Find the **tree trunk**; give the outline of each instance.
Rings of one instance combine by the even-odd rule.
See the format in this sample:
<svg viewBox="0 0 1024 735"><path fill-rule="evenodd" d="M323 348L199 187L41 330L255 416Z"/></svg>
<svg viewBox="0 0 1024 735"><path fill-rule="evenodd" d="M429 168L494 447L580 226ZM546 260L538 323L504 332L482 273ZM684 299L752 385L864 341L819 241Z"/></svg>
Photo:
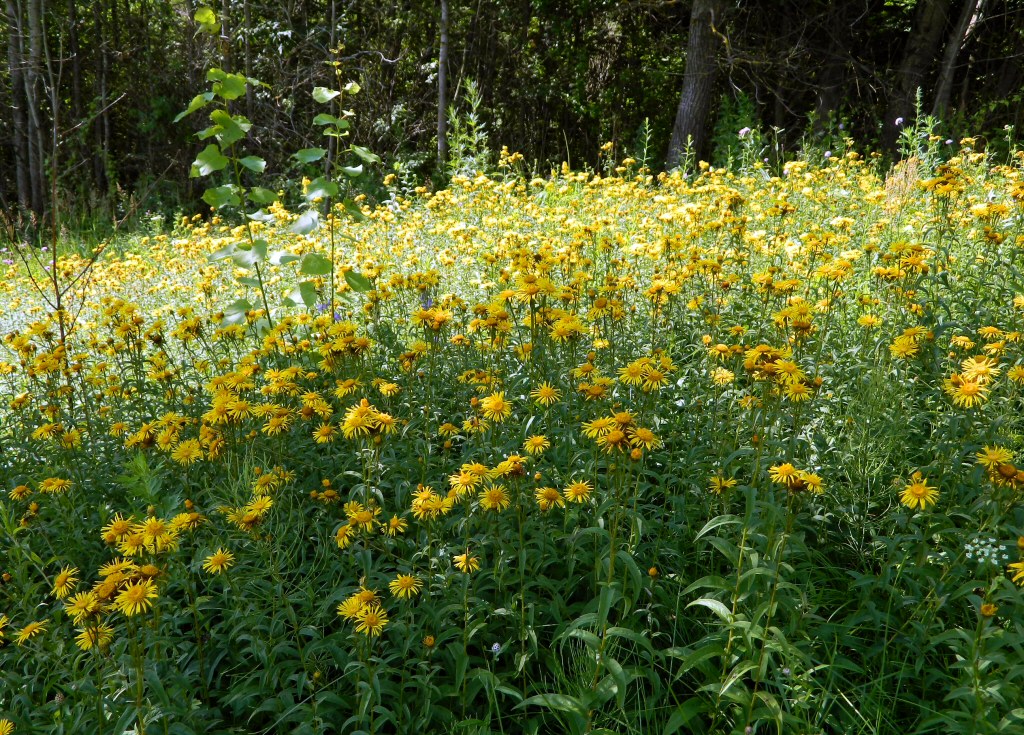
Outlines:
<svg viewBox="0 0 1024 735"><path fill-rule="evenodd" d="M230 4L229 0L223 0L222 5L222 11L220 20L221 24L221 34L220 39L221 43L222 57L221 67L226 72L230 72L232 61L231 56L232 44L230 22Z"/></svg>
<svg viewBox="0 0 1024 735"><path fill-rule="evenodd" d="M900 66L896 73L896 88L891 95L883 130L883 140L888 148L894 149L903 125L910 123L914 115L917 90L923 85L929 68L936 56L945 26L951 0L920 0L916 15Z"/></svg>
<svg viewBox="0 0 1024 735"><path fill-rule="evenodd" d="M670 168L679 164L682 155L689 146L699 156L705 153L709 137L708 125L718 73L716 54L719 42L714 25L721 20L722 0L694 0L690 21L683 85L665 165Z"/></svg>
<svg viewBox="0 0 1024 735"><path fill-rule="evenodd" d="M30 157L29 152L27 111L25 98L24 65L24 39L22 29L22 12L16 0L6 0L6 12L9 25L8 36L8 65L11 83L11 97L13 132L13 149L15 164L15 177L18 201L21 206L26 208L31 206L31 186L29 176Z"/></svg>
<svg viewBox="0 0 1024 735"><path fill-rule="evenodd" d="M933 115L940 118L944 116L949 106L952 90L957 59L969 38L971 33L981 18L986 0L965 0L958 22L951 32L947 41L941 64L932 111Z"/></svg>
<svg viewBox="0 0 1024 735"><path fill-rule="evenodd" d="M71 89L70 112L73 120L77 121L81 119L83 110L82 99L82 77L81 62L79 54L78 33L77 0L67 0L68 28L68 54L70 58L71 70Z"/></svg>
<svg viewBox="0 0 1024 735"><path fill-rule="evenodd" d="M821 135L829 129L842 100L842 88L846 75L847 63L851 57L849 45L850 34L849 3L843 3L830 12L825 22L828 28L829 42L825 52L826 59L821 67L816 86L816 100L813 131L816 135Z"/></svg>
<svg viewBox="0 0 1024 735"><path fill-rule="evenodd" d="M252 77L252 60L250 40L252 21L250 11L250 5L249 0L243 0L244 45L244 73L247 78ZM251 120L254 116L253 111L253 94L247 94L245 97L246 113L247 117Z"/></svg>
<svg viewBox="0 0 1024 735"><path fill-rule="evenodd" d="M108 92L109 50L106 19L100 2L93 2L93 10L96 50L95 58L96 66L96 93L98 109L93 124L93 177L97 190L104 193L109 192L109 183L107 173L107 147L109 124L109 116L106 109Z"/></svg>
<svg viewBox="0 0 1024 735"><path fill-rule="evenodd" d="M437 112L438 166L442 167L446 164L448 157L447 120L448 93L447 84L447 70L449 50L449 11L448 0L440 0L440 38L438 62L438 108Z"/></svg>
<svg viewBox="0 0 1024 735"><path fill-rule="evenodd" d="M28 128L30 203L31 209L38 215L42 215L45 204L45 158L43 154L43 145L44 135L42 113L43 100L42 79L42 57L43 49L41 0L28 0L26 7L29 32L28 54L24 77L25 97L27 110Z"/></svg>

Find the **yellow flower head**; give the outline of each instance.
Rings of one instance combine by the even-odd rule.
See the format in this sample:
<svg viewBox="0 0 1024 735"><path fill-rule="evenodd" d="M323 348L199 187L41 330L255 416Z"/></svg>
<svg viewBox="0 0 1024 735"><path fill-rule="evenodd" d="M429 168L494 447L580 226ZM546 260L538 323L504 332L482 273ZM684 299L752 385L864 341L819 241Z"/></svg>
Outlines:
<svg viewBox="0 0 1024 735"><path fill-rule="evenodd" d="M937 489L928 485L921 472L917 471L911 477L911 481L905 488L901 495L900 500L902 504L911 509L918 509L925 510L929 507L935 505L939 496Z"/></svg>

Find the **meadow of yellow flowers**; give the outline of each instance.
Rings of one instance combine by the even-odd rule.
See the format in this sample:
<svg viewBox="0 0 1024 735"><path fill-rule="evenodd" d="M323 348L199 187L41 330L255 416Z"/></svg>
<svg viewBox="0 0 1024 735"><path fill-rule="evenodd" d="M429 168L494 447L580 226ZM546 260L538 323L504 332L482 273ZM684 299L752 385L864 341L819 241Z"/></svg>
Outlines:
<svg viewBox="0 0 1024 735"><path fill-rule="evenodd" d="M1024 153L997 162L966 138L945 158L932 146L887 174L853 150L823 159L652 177L629 159L605 176L563 168L542 179L516 175L509 167L363 208L360 223L336 210L319 230L297 235L294 214L276 202L250 230L197 216L84 269L83 257L67 254L49 271L29 254L0 271L0 735L15 733L824 733L1024 732L1024 561L1024 466L1014 464L1024 443Z"/></svg>

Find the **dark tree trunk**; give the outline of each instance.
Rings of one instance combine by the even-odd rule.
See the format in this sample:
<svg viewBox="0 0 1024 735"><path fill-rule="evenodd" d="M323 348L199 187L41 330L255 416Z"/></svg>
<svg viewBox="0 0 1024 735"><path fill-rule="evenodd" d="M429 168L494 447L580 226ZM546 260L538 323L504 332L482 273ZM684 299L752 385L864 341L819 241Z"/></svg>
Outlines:
<svg viewBox="0 0 1024 735"><path fill-rule="evenodd" d="M883 141L888 148L894 149L902 126L911 122L914 115L916 92L924 84L929 68L934 61L942 38L950 5L950 0L920 0L916 15L900 66L895 75L896 87L891 94L883 129ZM897 119L901 121L901 125L896 124Z"/></svg>
<svg viewBox="0 0 1024 735"><path fill-rule="evenodd" d="M38 215L42 215L45 204L45 162L43 140L44 140L42 72L43 55L42 16L41 0L29 0L26 6L29 34L27 63L25 67L24 82L28 124L30 203L31 209Z"/></svg>
<svg viewBox="0 0 1024 735"><path fill-rule="evenodd" d="M943 55L932 110L933 115L940 118L944 116L949 106L953 85L955 68L958 57L982 15L984 8L985 0L965 0L958 22L949 35Z"/></svg>
<svg viewBox="0 0 1024 735"><path fill-rule="evenodd" d="M25 98L24 65L24 41L21 9L15 0L6 0L5 8L9 25L8 34L8 66L11 83L11 95L13 138L13 150L15 165L15 177L18 201L21 207L31 207L31 185L29 177L30 156L29 152L27 107Z"/></svg>
<svg viewBox="0 0 1024 735"><path fill-rule="evenodd" d="M71 88L70 111L73 120L77 121L81 119L83 110L82 99L82 77L81 60L79 54L77 4L77 0L67 0L68 28L68 54L70 58L71 74Z"/></svg>
<svg viewBox="0 0 1024 735"><path fill-rule="evenodd" d="M109 189L107 157L107 142L109 138L109 115L106 109L108 92L109 50L106 19L100 2L93 2L93 14L96 50L95 55L96 95L98 108L93 123L93 177L97 190L106 194Z"/></svg>
<svg viewBox="0 0 1024 735"><path fill-rule="evenodd" d="M708 122L718 75L718 66L716 55L719 43L714 26L720 22L722 0L694 0L690 18L689 34L682 90L665 164L670 168L679 164L681 156L689 145L698 156L705 154L709 138Z"/></svg>
<svg viewBox="0 0 1024 735"><path fill-rule="evenodd" d="M448 0L440 0L440 36L438 62L438 109L437 114L438 166L443 168L448 158L447 121L448 89L447 71L449 51L449 9Z"/></svg>
<svg viewBox="0 0 1024 735"><path fill-rule="evenodd" d="M842 97L842 89L846 74L847 64L851 57L849 45L850 38L849 3L843 3L830 12L826 21L829 39L825 52L825 60L821 67L816 86L816 99L813 129L816 134L822 134L832 122L838 110Z"/></svg>

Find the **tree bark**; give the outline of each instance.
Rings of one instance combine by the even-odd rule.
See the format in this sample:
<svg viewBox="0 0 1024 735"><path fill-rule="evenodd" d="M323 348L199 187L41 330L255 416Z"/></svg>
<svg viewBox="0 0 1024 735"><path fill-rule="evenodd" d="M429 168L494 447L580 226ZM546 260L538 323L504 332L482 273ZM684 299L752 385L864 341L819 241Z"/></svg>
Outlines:
<svg viewBox="0 0 1024 735"><path fill-rule="evenodd" d="M719 0L694 0L690 21L686 61L681 94L666 160L666 166L671 168L679 164L681 157L689 145L698 156L705 154L709 138L708 122L718 75L718 66L716 55L719 43L715 25L720 22L723 3Z"/></svg>
<svg viewBox="0 0 1024 735"><path fill-rule="evenodd" d="M937 83L932 111L933 115L940 118L944 116L949 106L953 85L956 62L971 33L981 18L984 10L985 0L965 0L958 22L951 32L947 41L940 68L939 78Z"/></svg>
<svg viewBox="0 0 1024 735"><path fill-rule="evenodd" d="M447 86L447 70L449 51L449 11L448 0L440 0L440 37L438 61L438 81L437 142L438 166L442 167L446 164L448 157L447 120L448 91Z"/></svg>
<svg viewBox="0 0 1024 735"><path fill-rule="evenodd" d="M30 205L33 212L41 216L45 205L45 158L43 154L43 145L44 135L42 113L43 96L42 83L42 56L43 52L41 0L28 0L26 7L29 34L27 63L25 67L24 82L28 124L27 130L29 158Z"/></svg>
<svg viewBox="0 0 1024 735"><path fill-rule="evenodd" d="M900 66L895 75L897 84L891 96L883 129L883 140L888 148L894 149L902 126L910 123L914 115L917 89L923 86L929 68L936 56L945 26L951 0L920 0L916 15ZM900 125L895 124L900 119Z"/></svg>
<svg viewBox="0 0 1024 735"><path fill-rule="evenodd" d="M6 0L5 7L9 25L8 36L8 65L11 83L11 95L13 134L13 151L15 163L15 176L18 203L24 208L31 207L31 187L29 179L29 167L30 163L28 133L28 123L25 97L24 66L24 43L21 8L15 0Z"/></svg>

